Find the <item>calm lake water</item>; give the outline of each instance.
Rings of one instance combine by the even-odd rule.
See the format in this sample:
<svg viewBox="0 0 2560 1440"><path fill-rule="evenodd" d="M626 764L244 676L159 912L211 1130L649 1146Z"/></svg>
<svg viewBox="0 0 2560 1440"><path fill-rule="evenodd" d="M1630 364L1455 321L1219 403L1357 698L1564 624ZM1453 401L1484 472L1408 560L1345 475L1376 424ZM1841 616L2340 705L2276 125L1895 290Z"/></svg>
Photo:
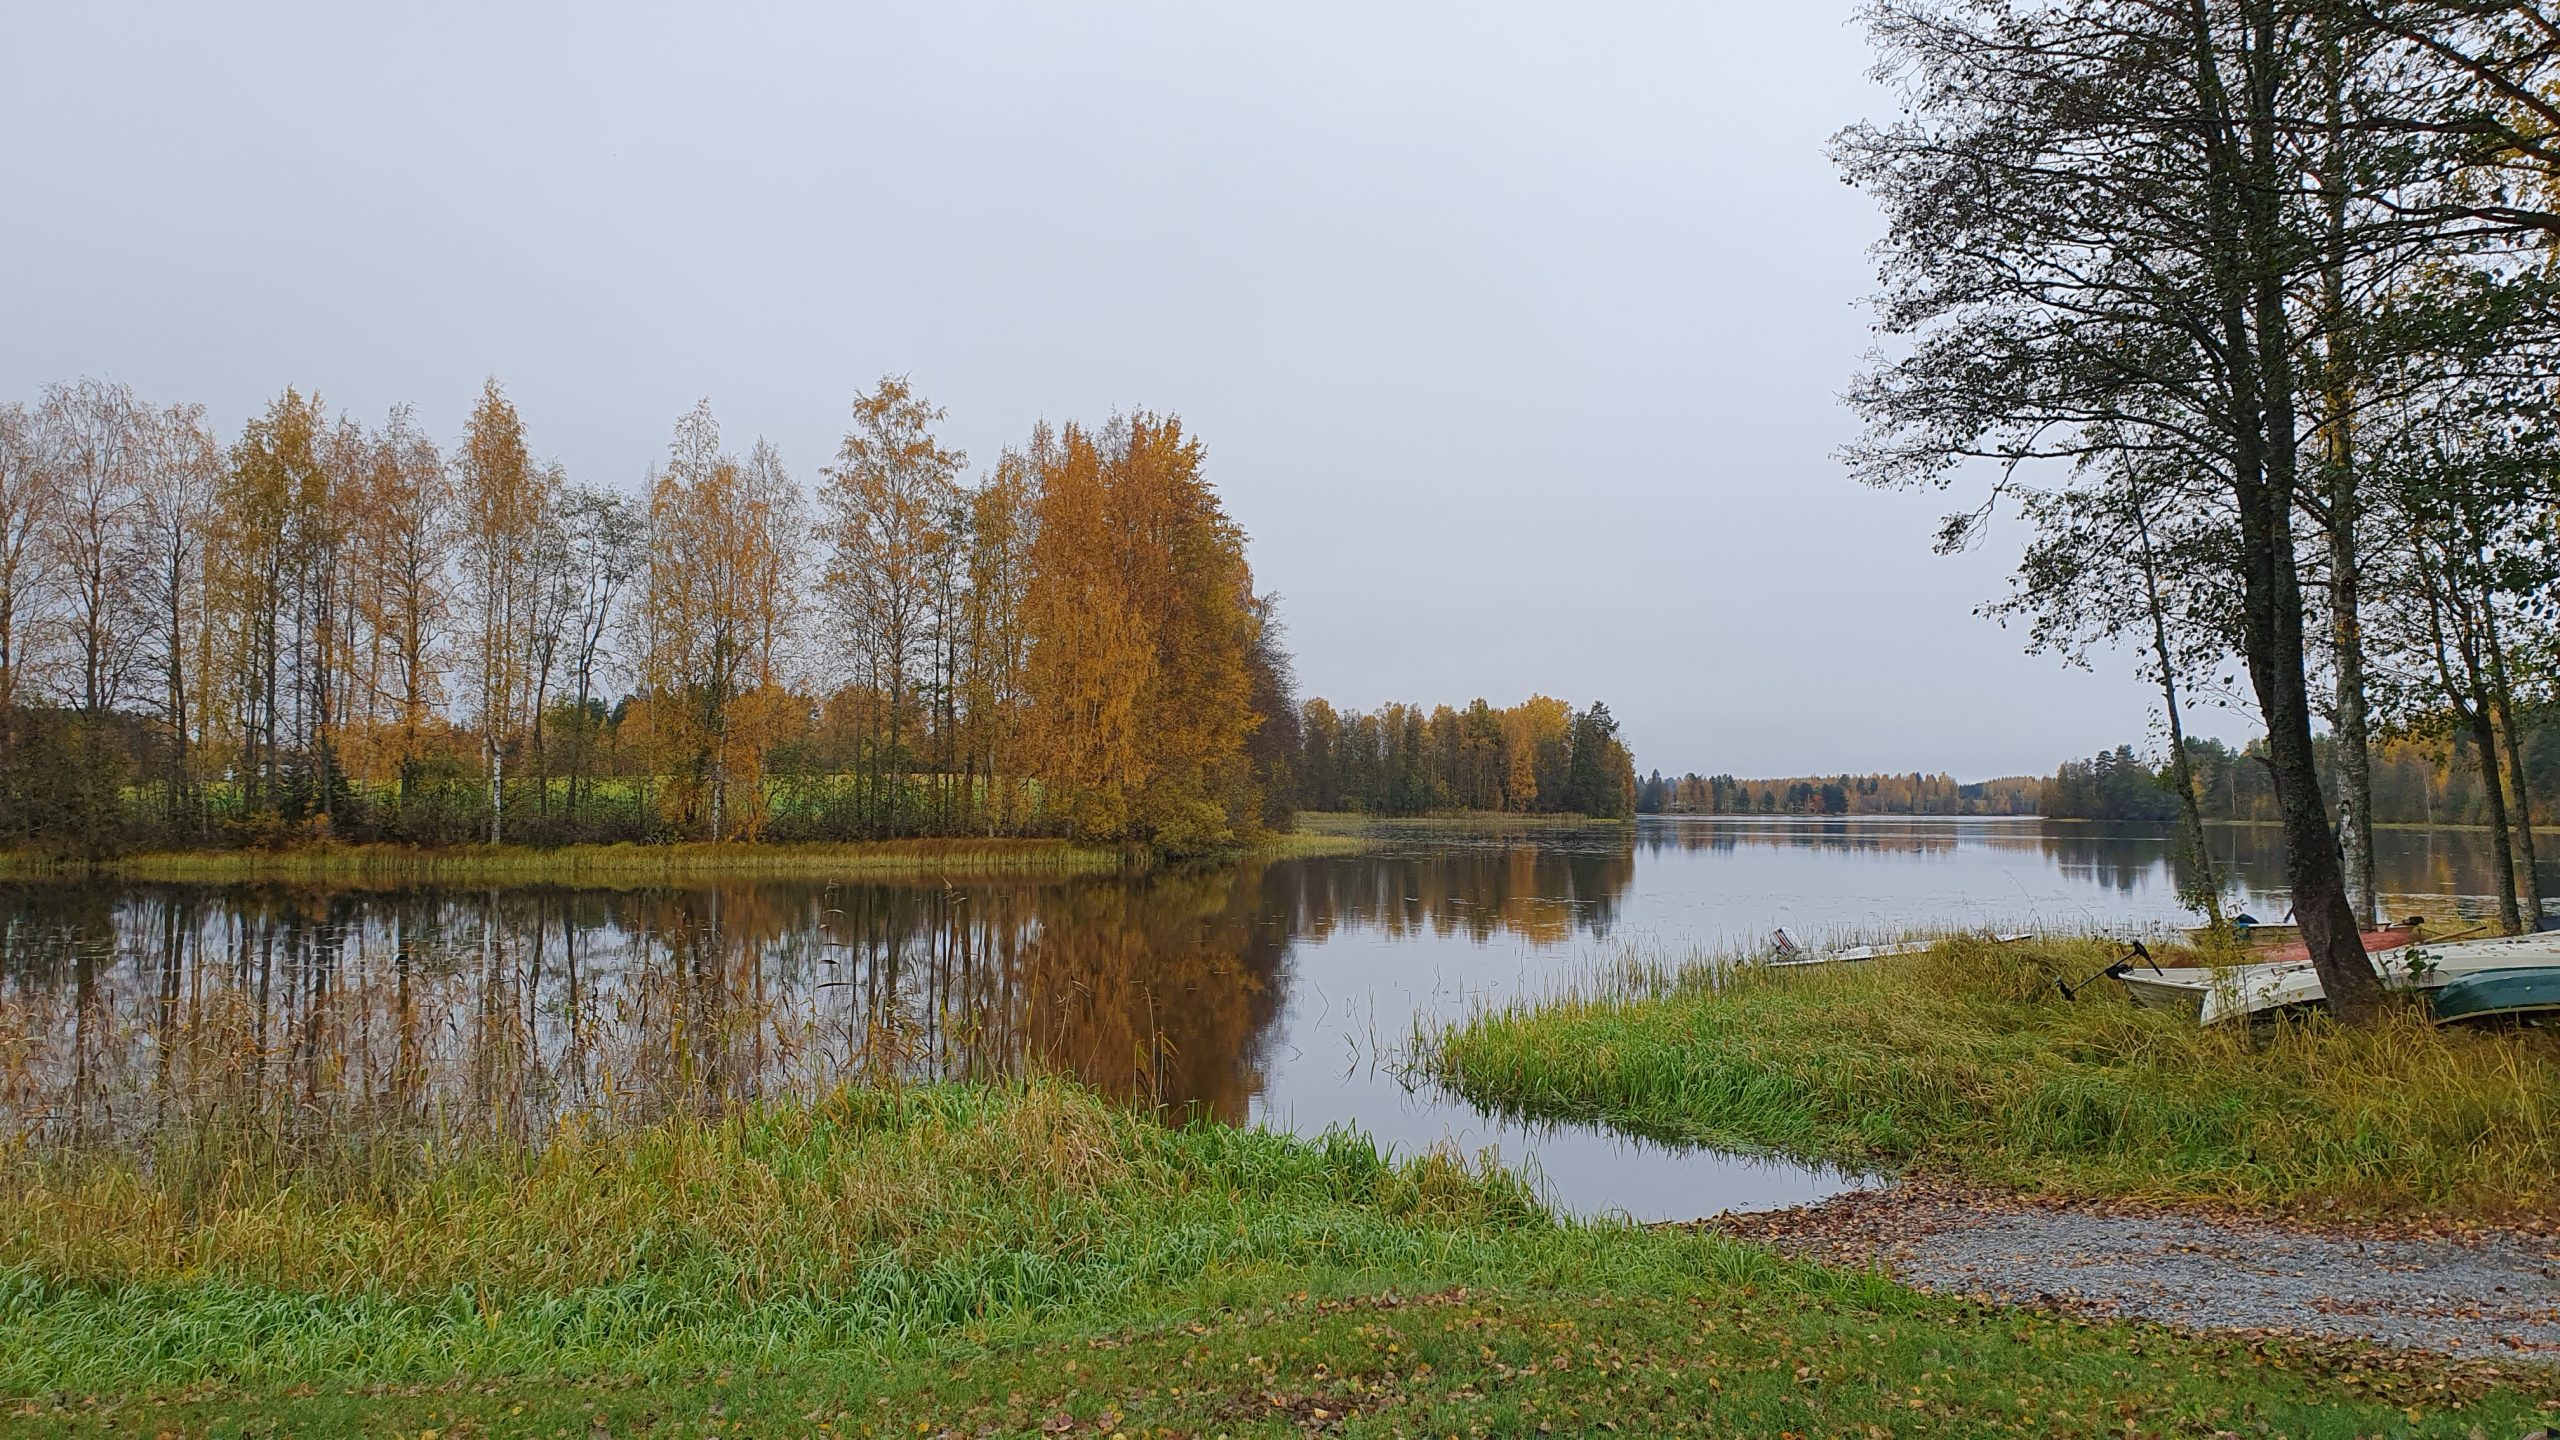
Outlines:
<svg viewBox="0 0 2560 1440"><path fill-rule="evenodd" d="M0 1131L126 1144L191 1108L242 1106L315 1128L424 1116L532 1133L566 1113L642 1115L790 1094L850 1076L994 1077L1061 1069L1134 1104L1306 1133L1351 1123L1406 1152L1446 1142L1527 1168L1565 1210L1657 1219L1795 1203L1859 1182L1830 1171L1499 1120L1399 1073L1416 1028L1515 996L1538 996L1631 950L1669 955L1760 944L1775 926L1813 943L1927 928L2143 933L2182 921L2166 833L1998 820L1657 818L1634 827L1486 835L1411 827L1375 854L1107 880L840 885L752 881L644 891L519 887L485 890L25 883L0 886ZM2394 913L2483 913L2491 907L2485 838L2475 832L2385 831L2378 848ZM2234 826L2214 836L2239 903L2270 919L2285 910L2275 831Z"/></svg>

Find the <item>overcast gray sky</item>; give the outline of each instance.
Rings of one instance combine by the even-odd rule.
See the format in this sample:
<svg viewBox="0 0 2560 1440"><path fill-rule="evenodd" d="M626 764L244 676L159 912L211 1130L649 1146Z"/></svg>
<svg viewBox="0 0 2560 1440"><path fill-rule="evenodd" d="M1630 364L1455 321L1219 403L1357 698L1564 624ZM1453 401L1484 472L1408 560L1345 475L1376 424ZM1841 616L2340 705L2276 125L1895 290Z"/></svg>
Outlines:
<svg viewBox="0 0 2560 1440"><path fill-rule="evenodd" d="M89 373L129 382L151 400L201 399L227 433L287 383L372 421L400 400L449 438L488 373L518 401L536 450L585 480L635 486L693 400L710 395L732 441L770 436L806 482L832 453L852 394L895 370L950 410L949 435L984 463L1034 424L1141 406L1179 412L1201 437L1264 587L1280 591L1304 690L1351 706L1549 693L1612 704L1643 766L1763 774L1848 770L2032 771L2145 732L2148 702L2125 668L2070 673L1969 611L2001 589L2016 540L1950 560L1928 550L1941 498L1862 491L1831 457L1855 423L1837 399L1867 346L1874 213L1824 159L1828 134L1884 107L1846 0L1615 5L910 4L895 6L131 6L6 0L10 79L0 90L0 396Z"/></svg>

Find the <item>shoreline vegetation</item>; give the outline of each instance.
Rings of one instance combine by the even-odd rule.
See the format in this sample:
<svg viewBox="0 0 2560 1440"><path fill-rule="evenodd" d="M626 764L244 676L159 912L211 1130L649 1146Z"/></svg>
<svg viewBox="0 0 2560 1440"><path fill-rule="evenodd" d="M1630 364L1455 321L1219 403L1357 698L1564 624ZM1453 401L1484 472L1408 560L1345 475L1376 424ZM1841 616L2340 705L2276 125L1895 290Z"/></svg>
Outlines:
<svg viewBox="0 0 2560 1440"><path fill-rule="evenodd" d="M93 877L142 882L247 882L543 885L641 885L728 878L761 879L1060 876L1123 873L1139 863L1139 852L1054 839L920 839L859 842L614 844L541 847L514 844L430 846L377 843L261 849L210 849L152 852L87 860L20 851L0 855L0 880L27 880Z"/></svg>
<svg viewBox="0 0 2560 1440"><path fill-rule="evenodd" d="M1393 817L1350 812L1303 812L1294 829L1206 855L1165 856L1140 846L1084 844L1061 838L919 838L864 841L771 841L580 844L555 846L463 844L313 843L275 848L203 848L84 858L26 848L0 849L0 882L89 878L188 883L271 882L334 884L653 885L716 879L957 879L1132 874L1166 863L1227 863L1339 857L1364 853L1402 833L1530 834L1560 830L1624 830L1633 819L1554 813L1467 812Z"/></svg>
<svg viewBox="0 0 2560 1440"><path fill-rule="evenodd" d="M1328 836L1377 836L1422 832L1458 832L1492 834L1548 832L1558 830L1625 830L1635 825L1635 816L1598 816L1569 812L1528 813L1493 811L1430 812L1408 815L1385 815L1351 811L1304 811L1296 819L1301 833Z"/></svg>
<svg viewBox="0 0 2560 1440"><path fill-rule="evenodd" d="M2397 1003L2371 1026L2344 1026L2322 1016L2212 1028L2137 1006L2103 982L2065 999L2056 980L2083 981L2117 957L2109 941L2071 940L2002 945L1959 936L1915 955L1781 971L1696 956L1684 963L1637 955L1549 999L1493 1008L1417 1041L1421 1066L1474 1104L1527 1118L1595 1122L1670 1144L1702 1144L1871 1170L1951 1174L1977 1183L2058 1197L2233 1206L2276 1213L2551 1224L2560 1218L2560 1077L2549 1035L2439 1030Z"/></svg>
<svg viewBox="0 0 2560 1440"><path fill-rule="evenodd" d="M266 849L209 849L151 852L94 859L0 850L0 882L97 878L152 883L268 882L359 885L554 885L614 888L732 879L851 880L1058 878L1133 874L1170 861L1140 847L1079 844L1065 839L913 839L852 842L757 842L535 846L352 844ZM1363 853L1376 841L1358 829L1280 833L1214 857L1182 857L1182 863L1318 858Z"/></svg>
<svg viewBox="0 0 2560 1440"><path fill-rule="evenodd" d="M1869 1433L1881 1417L1897 1436L2208 1434L2519 1434L2538 1414L2527 1376L2272 1337L2198 1336L1925 1296L1864 1271L1823 1269L1718 1235L1554 1219L1511 1176L1440 1153L1393 1158L1356 1133L1307 1138L1208 1124L1169 1128L1061 1081L854 1088L720 1116L584 1126L528 1138L308 1131L290 1115L213 1114L144 1157L102 1148L0 1153L15 1203L0 1213L0 1416L15 1433L678 1433L1115 1434Z"/></svg>

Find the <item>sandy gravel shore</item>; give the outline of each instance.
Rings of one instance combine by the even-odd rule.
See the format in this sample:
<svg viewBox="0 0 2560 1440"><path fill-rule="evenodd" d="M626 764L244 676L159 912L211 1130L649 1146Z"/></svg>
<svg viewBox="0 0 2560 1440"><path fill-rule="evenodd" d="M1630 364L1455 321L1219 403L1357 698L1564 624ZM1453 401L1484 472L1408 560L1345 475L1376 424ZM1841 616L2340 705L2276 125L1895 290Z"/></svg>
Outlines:
<svg viewBox="0 0 2560 1440"><path fill-rule="evenodd" d="M1719 1216L1697 1224L1831 1264L1882 1265L1900 1281L1927 1290L2155 1321L2187 1328L2275 1330L2473 1359L2525 1359L2560 1364L2560 1236L2514 1229L2297 1223L2223 1212L2073 1205L1922 1182L1846 1194L1821 1204L1789 1210Z"/></svg>

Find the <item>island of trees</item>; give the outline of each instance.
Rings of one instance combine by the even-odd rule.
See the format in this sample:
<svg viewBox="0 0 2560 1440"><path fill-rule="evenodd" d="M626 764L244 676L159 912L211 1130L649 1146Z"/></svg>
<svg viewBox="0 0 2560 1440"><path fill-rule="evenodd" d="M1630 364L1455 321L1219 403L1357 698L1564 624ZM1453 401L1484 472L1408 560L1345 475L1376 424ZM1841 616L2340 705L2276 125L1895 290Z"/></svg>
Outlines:
<svg viewBox="0 0 2560 1440"><path fill-rule="evenodd" d="M839 448L805 487L770 443L728 444L707 401L682 417L638 495L577 482L535 454L523 416L493 379L455 442L439 446L405 406L368 425L289 389L224 444L197 405L153 406L122 385L82 380L0 408L0 842L93 856L134 848L356 840L420 843L1067 836L1185 854L1233 847L1290 824L1294 809L1631 813L1633 766L1608 710L1538 697L1509 708L1388 705L1371 715L1298 699L1275 617L1181 420L1145 412L1033 431L976 476L935 434L943 413L895 376L855 399Z"/></svg>
<svg viewBox="0 0 2560 1440"><path fill-rule="evenodd" d="M973 480L934 432L942 413L894 376L855 400L841 445L806 488L770 443L729 444L707 402L682 417L638 496L580 483L538 458L523 417L492 380L456 441L440 447L403 407L368 425L288 389L225 445L197 405L150 405L121 385L82 380L0 408L0 839L95 854L141 845L259 844L328 837L412 842L1062 834L1196 852L1286 823L1295 700L1267 600L1256 596L1242 533L1219 505L1198 443L1174 416L1140 413L1034 431Z"/></svg>

